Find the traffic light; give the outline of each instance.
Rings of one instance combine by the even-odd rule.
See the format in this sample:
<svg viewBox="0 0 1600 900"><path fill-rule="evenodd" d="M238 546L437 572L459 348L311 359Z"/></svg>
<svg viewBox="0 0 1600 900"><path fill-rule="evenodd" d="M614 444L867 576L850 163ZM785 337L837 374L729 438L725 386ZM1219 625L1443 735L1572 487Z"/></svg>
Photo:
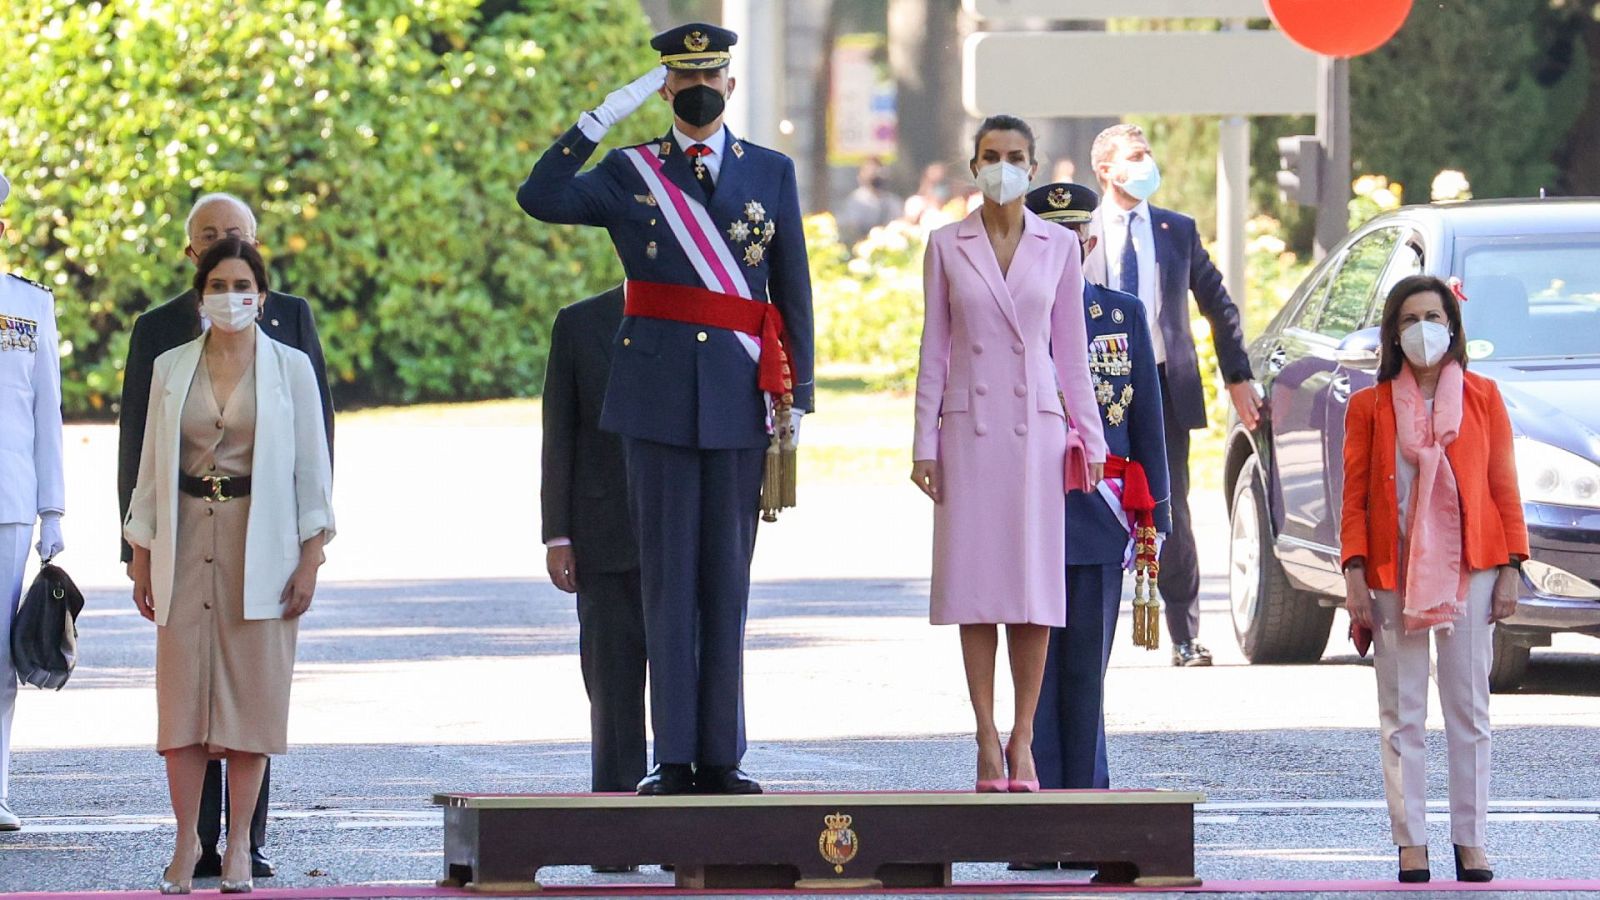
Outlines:
<svg viewBox="0 0 1600 900"><path fill-rule="evenodd" d="M1280 167L1276 177L1281 196L1286 200L1307 206L1316 206L1319 199L1319 175L1323 153L1323 146L1317 137L1309 135L1297 135L1277 139Z"/></svg>

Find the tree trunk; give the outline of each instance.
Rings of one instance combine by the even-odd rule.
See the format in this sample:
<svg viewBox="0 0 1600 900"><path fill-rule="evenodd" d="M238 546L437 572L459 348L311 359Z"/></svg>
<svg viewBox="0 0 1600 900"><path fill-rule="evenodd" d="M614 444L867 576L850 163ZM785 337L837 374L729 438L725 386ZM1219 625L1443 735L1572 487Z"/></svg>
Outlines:
<svg viewBox="0 0 1600 900"><path fill-rule="evenodd" d="M897 84L898 158L893 181L898 190L914 189L923 169L932 162L958 163L970 157L961 146L963 131L968 122L961 105L961 45L959 0L889 0L888 11L889 63ZM953 165L953 172L960 172L960 165Z"/></svg>
<svg viewBox="0 0 1600 900"><path fill-rule="evenodd" d="M1600 21L1592 14L1583 16L1581 40L1589 59L1588 83L1585 102L1567 135L1566 143L1559 154L1557 162L1561 170L1561 186L1566 194L1574 196L1600 196L1600 143L1595 142L1595 136L1600 134Z"/></svg>

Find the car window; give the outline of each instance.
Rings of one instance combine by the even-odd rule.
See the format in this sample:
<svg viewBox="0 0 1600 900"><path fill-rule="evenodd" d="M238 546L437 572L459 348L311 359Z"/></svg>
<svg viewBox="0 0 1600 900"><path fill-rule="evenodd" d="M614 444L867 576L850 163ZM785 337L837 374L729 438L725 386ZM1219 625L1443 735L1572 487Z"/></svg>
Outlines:
<svg viewBox="0 0 1600 900"><path fill-rule="evenodd" d="M1314 285L1309 288L1289 327L1307 330L1313 330L1326 298L1329 282L1339 266L1335 264L1327 267Z"/></svg>
<svg viewBox="0 0 1600 900"><path fill-rule="evenodd" d="M1364 236L1351 245L1339 270L1331 284L1316 326L1316 332L1333 339L1340 340L1360 328L1368 313L1377 285L1401 232L1399 226L1377 230Z"/></svg>
<svg viewBox="0 0 1600 900"><path fill-rule="evenodd" d="M1414 232L1404 241L1399 243L1380 279L1362 327L1372 327L1378 324L1381 317L1383 304L1389 292L1398 282L1407 277L1422 274L1424 265L1424 252L1420 235Z"/></svg>
<svg viewBox="0 0 1600 900"><path fill-rule="evenodd" d="M1461 305L1470 359L1559 358L1595 358L1600 349L1600 267L1600 234L1575 232L1532 235L1523 234L1463 239L1457 243L1454 271L1460 275L1468 302Z"/></svg>

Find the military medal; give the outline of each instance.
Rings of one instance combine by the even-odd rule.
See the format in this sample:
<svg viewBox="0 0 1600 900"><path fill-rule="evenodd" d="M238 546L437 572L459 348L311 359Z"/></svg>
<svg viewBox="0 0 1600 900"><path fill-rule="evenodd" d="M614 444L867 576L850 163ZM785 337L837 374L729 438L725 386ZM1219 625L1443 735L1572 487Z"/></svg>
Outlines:
<svg viewBox="0 0 1600 900"><path fill-rule="evenodd" d="M766 220L766 214L762 204L754 200L750 200L745 206L745 214L747 219L753 223L760 223Z"/></svg>
<svg viewBox="0 0 1600 900"><path fill-rule="evenodd" d="M1130 406L1134 393L1134 387L1130 384L1126 384L1121 393L1121 404L1125 407Z"/></svg>
<svg viewBox="0 0 1600 900"><path fill-rule="evenodd" d="M1098 303L1094 303L1090 305L1088 312L1093 319L1097 319L1101 317L1104 312Z"/></svg>
<svg viewBox="0 0 1600 900"><path fill-rule="evenodd" d="M750 226L744 221L736 220L729 225L728 232L730 241L737 243L742 243L748 239L750 235Z"/></svg>
<svg viewBox="0 0 1600 900"><path fill-rule="evenodd" d="M1101 405L1105 405L1111 402L1113 398L1113 389L1110 383L1096 376L1094 380L1096 401Z"/></svg>
<svg viewBox="0 0 1600 900"><path fill-rule="evenodd" d="M647 258L654 260L658 254L657 242L653 241L647 242L646 251Z"/></svg>
<svg viewBox="0 0 1600 900"><path fill-rule="evenodd" d="M1121 324L1125 319L1123 312L1119 309L1114 309L1112 315L1113 323Z"/></svg>
<svg viewBox="0 0 1600 900"><path fill-rule="evenodd" d="M747 265L753 267L758 266L764 258L765 248L764 244L757 242L745 246L744 259Z"/></svg>
<svg viewBox="0 0 1600 900"><path fill-rule="evenodd" d="M1121 425L1125 417L1125 408L1123 404L1119 403L1113 403L1106 406L1106 420L1109 425L1116 426Z"/></svg>

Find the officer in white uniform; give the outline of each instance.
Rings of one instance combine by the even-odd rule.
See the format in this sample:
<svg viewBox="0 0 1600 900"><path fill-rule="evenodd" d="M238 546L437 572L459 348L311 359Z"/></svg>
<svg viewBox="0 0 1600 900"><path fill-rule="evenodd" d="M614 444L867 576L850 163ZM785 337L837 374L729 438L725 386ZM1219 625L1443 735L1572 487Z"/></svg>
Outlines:
<svg viewBox="0 0 1600 900"><path fill-rule="evenodd" d="M41 559L50 559L63 550L60 523L64 510L61 398L57 332L53 297L48 289L14 274L0 275L0 831L19 831L21 822L8 805L11 730L17 685L10 649L10 629L22 589L25 564L36 518L39 523L38 551ZM10 183L0 173L0 212L10 192Z"/></svg>

